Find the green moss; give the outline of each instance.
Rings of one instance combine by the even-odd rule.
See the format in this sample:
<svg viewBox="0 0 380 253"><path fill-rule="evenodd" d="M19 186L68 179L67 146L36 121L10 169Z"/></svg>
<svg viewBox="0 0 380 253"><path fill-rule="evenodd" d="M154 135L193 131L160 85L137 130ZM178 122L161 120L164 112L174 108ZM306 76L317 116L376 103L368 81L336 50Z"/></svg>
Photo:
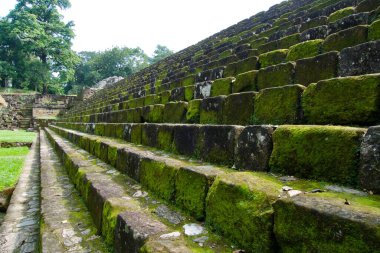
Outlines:
<svg viewBox="0 0 380 253"><path fill-rule="evenodd" d="M231 93L231 85L235 80L235 78L231 77L227 77L229 78L224 78L218 79L213 82L211 87L210 96L212 96L227 95Z"/></svg>
<svg viewBox="0 0 380 253"><path fill-rule="evenodd" d="M181 86L185 86L194 85L196 81L195 80L196 76L194 75L190 75L188 76L183 79L182 78L181 85Z"/></svg>
<svg viewBox="0 0 380 253"><path fill-rule="evenodd" d="M259 59L260 67L263 68L281 63L285 61L288 51L287 49L281 49L273 51L259 55Z"/></svg>
<svg viewBox="0 0 380 253"><path fill-rule="evenodd" d="M360 25L329 35L325 40L323 44L323 48L324 52L335 51L339 51L343 49L343 48L350 47L363 43L367 42L368 28L368 26L366 26Z"/></svg>
<svg viewBox="0 0 380 253"><path fill-rule="evenodd" d="M162 198L168 201L174 200L175 186L175 179L177 172L179 168L174 166L167 165L166 163L148 159L142 159L140 165L140 180L141 184L151 191L155 193L157 196Z"/></svg>
<svg viewBox="0 0 380 253"><path fill-rule="evenodd" d="M218 59L222 59L232 55L232 51L233 50L229 49L227 50L226 50L219 54L219 55Z"/></svg>
<svg viewBox="0 0 380 253"><path fill-rule="evenodd" d="M145 122L154 123L159 123L163 121L163 119L164 105L158 104L154 105L152 105L144 108L143 113L143 117L145 121Z"/></svg>
<svg viewBox="0 0 380 253"><path fill-rule="evenodd" d="M157 104L159 104L161 99L160 98L160 97L154 94L153 95L149 95L145 96L144 103L145 106Z"/></svg>
<svg viewBox="0 0 380 253"><path fill-rule="evenodd" d="M287 61L295 61L299 59L312 57L317 55L321 53L323 40L319 39L315 40L312 40L303 42L290 47L289 52L287 56Z"/></svg>
<svg viewBox="0 0 380 253"><path fill-rule="evenodd" d="M186 114L186 122L189 123L199 123L200 119L200 108L202 100L201 99L197 99L195 100L191 100L188 105L188 110Z"/></svg>
<svg viewBox="0 0 380 253"><path fill-rule="evenodd" d="M297 33L283 38L277 41L277 48L280 49L284 49L288 48L293 45L298 44L300 41L301 43L300 34Z"/></svg>
<svg viewBox="0 0 380 253"><path fill-rule="evenodd" d="M263 124L296 124L301 122L301 117L302 113L301 106L301 97L303 90L304 92L305 87L300 85L289 85L286 86L264 89L259 92L255 99L254 110L254 115L256 119L256 123Z"/></svg>
<svg viewBox="0 0 380 253"><path fill-rule="evenodd" d="M262 69L259 70L257 80L257 86L259 90L266 88L273 87L283 86L286 85L291 84L294 82L294 78L295 64L293 63L283 63L285 64L281 64L269 67Z"/></svg>
<svg viewBox="0 0 380 253"><path fill-rule="evenodd" d="M254 56L240 61L236 63L235 75L253 70L256 70L258 66L257 65L258 61L258 57Z"/></svg>
<svg viewBox="0 0 380 253"><path fill-rule="evenodd" d="M116 166L117 156L118 148L113 146L109 146L108 149L108 155L107 160L109 164L115 167Z"/></svg>
<svg viewBox="0 0 380 253"><path fill-rule="evenodd" d="M358 172L357 168L359 159L358 154L361 139L366 129L344 127L326 126L281 126L273 133L273 140L274 146L270 161L270 165L271 171L287 175L293 175L297 177L321 180L325 180L331 182L355 186L357 183L357 176Z"/></svg>
<svg viewBox="0 0 380 253"><path fill-rule="evenodd" d="M194 99L194 97L195 85L189 85L191 86L186 86L184 87L185 91L185 101L189 101L188 102Z"/></svg>
<svg viewBox="0 0 380 253"><path fill-rule="evenodd" d="M142 107L144 106L144 103L145 97L143 97L139 98L133 99L129 101L129 108L133 108Z"/></svg>
<svg viewBox="0 0 380 253"><path fill-rule="evenodd" d="M171 95L170 91L164 91L160 93L161 100L161 104L165 104L168 103Z"/></svg>
<svg viewBox="0 0 380 253"><path fill-rule="evenodd" d="M227 96L216 96L218 97L213 97L205 99L203 99L201 103L200 118L200 123L203 124L221 124L222 122L222 116L223 116L222 112L224 101L226 97Z"/></svg>
<svg viewBox="0 0 380 253"><path fill-rule="evenodd" d="M374 22L370 25L368 32L368 39L371 40L376 40L380 39L380 20L378 20Z"/></svg>
<svg viewBox="0 0 380 253"><path fill-rule="evenodd" d="M141 144L142 140L142 125L138 124L133 124L131 127L131 132L130 136L131 140L129 140L133 143L137 144Z"/></svg>
<svg viewBox="0 0 380 253"><path fill-rule="evenodd" d="M186 102L170 102L165 105L163 117L163 122L168 123L180 123L185 122L185 119L187 111L188 103Z"/></svg>
<svg viewBox="0 0 380 253"><path fill-rule="evenodd" d="M109 198L105 203L103 208L102 221L102 233L105 242L109 247L113 247L114 243L115 230L117 219L118 214L128 210L137 210L138 204L136 201L132 200L127 201L123 199L115 198Z"/></svg>
<svg viewBox="0 0 380 253"><path fill-rule="evenodd" d="M222 123L229 125L247 125L250 119L254 112L254 104L256 92L245 92L243 93L239 93L233 94L227 97L224 104L223 109L223 119Z"/></svg>
<svg viewBox="0 0 380 253"><path fill-rule="evenodd" d="M278 46L278 41L273 41L266 43L259 46L258 48L258 52L261 54L272 51L279 49Z"/></svg>
<svg viewBox="0 0 380 253"><path fill-rule="evenodd" d="M209 191L206 202L206 224L212 227L218 233L231 240L239 246L245 249L249 249L249 252L273 252L274 242L272 234L273 224L273 211L272 204L277 198L281 185L258 177L253 174L245 172L241 173L237 172L218 176Z"/></svg>
<svg viewBox="0 0 380 253"><path fill-rule="evenodd" d="M330 15L328 18L328 22L331 23L332 23L338 20L355 13L355 8L353 7L348 7L341 9L331 14Z"/></svg>
<svg viewBox="0 0 380 253"><path fill-rule="evenodd" d="M256 80L258 72L257 70L247 72L237 75L235 82L232 83L232 93L235 93L245 91L252 91L256 90Z"/></svg>
<svg viewBox="0 0 380 253"><path fill-rule="evenodd" d="M258 39L256 38L250 42L252 48L254 49L258 49L261 45L265 44L268 40L268 38L267 37L263 37Z"/></svg>
<svg viewBox="0 0 380 253"><path fill-rule="evenodd" d="M223 73L223 76L226 77L231 77L236 76L236 74L237 62L233 62L233 63L228 64L225 69Z"/></svg>
<svg viewBox="0 0 380 253"><path fill-rule="evenodd" d="M75 184L77 189L80 193L85 203L88 203L88 195L90 186L90 182L87 180L86 175L86 170L83 168L79 168L75 176L74 183Z"/></svg>
<svg viewBox="0 0 380 253"><path fill-rule="evenodd" d="M380 75L377 74L373 75L369 75L350 77L338 78L320 81L316 84L310 85L303 94L302 102L305 117L308 123L325 124L358 124L369 125L378 121L379 117L380 85Z"/></svg>
<svg viewBox="0 0 380 253"><path fill-rule="evenodd" d="M167 151L172 151L173 147L173 128L172 128L168 126L160 126L158 130L158 136L157 138L158 148Z"/></svg>

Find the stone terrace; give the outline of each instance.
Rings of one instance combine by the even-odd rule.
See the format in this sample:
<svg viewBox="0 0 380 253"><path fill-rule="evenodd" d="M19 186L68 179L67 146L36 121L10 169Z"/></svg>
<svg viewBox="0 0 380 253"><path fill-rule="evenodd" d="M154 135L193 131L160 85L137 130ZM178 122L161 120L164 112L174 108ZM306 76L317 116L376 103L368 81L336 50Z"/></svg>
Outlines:
<svg viewBox="0 0 380 253"><path fill-rule="evenodd" d="M58 164L52 173L41 172L51 180L65 171L67 176L58 180L60 187L73 187L85 204L84 217L91 216L94 224L88 229L102 236L98 249L103 252L103 242L110 251L121 252L380 252L380 0L294 0L284 2L224 30L149 67L101 91L71 109L54 124L41 131L41 148L57 153L47 156ZM192 235L183 229L190 224L207 232ZM71 238L85 238L74 226ZM70 205L66 206L62 213L70 215ZM42 204L48 198L42 189Z"/></svg>

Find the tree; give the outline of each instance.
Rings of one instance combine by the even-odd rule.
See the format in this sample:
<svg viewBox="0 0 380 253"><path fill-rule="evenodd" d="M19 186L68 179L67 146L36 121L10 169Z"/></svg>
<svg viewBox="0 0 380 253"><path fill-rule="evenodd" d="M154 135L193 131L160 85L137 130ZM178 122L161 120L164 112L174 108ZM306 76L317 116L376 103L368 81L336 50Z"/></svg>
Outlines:
<svg viewBox="0 0 380 253"><path fill-rule="evenodd" d="M165 47L167 46L157 45L152 58L150 60L151 63L153 64L173 54L173 50L172 52L169 48Z"/></svg>
<svg viewBox="0 0 380 253"><path fill-rule="evenodd" d="M46 94L49 90L49 85L53 85L51 91L61 90L56 88L57 84L63 84L73 77L74 72L73 68L79 59L71 48L74 35L72 28L73 22L64 23L58 9L65 9L70 7L70 0L18 0L16 7L1 21L0 25L2 37L0 37L0 52L1 60L7 62L16 69L17 74L14 78L14 82L20 86L25 86L25 83L33 81L38 89L42 85L42 92ZM8 72L2 76L2 80L12 72ZM38 77L32 73L37 70ZM29 72L33 76L27 75Z"/></svg>

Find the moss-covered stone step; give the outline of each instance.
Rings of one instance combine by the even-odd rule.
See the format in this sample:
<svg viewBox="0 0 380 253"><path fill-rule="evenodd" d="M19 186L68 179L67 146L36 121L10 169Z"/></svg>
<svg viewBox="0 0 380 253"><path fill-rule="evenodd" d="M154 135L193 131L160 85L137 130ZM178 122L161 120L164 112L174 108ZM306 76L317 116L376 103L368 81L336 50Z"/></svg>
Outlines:
<svg viewBox="0 0 380 253"><path fill-rule="evenodd" d="M40 151L42 159L41 162L41 244L42 252L86 251L101 252L108 252L108 251L101 237L97 236L98 231L93 222L91 216L74 187L69 178L65 168L62 165L47 139L45 132L41 130L40 135Z"/></svg>
<svg viewBox="0 0 380 253"><path fill-rule="evenodd" d="M73 145L50 130L46 131L66 168L71 179L81 194L84 201L87 205L98 229L104 237L106 243L116 252L231 252L232 250L221 239L204 230L198 237L208 235L208 239L200 246L193 242L197 237L184 235L182 226L188 223L195 223L191 218L172 209L164 202L151 196L135 181L121 174L112 167L102 162L78 147ZM145 158L141 162L150 163L149 154L145 152ZM204 186L208 184L201 176L196 182L203 182ZM183 188L184 200L188 194L186 188ZM129 156L129 161L133 161L133 157ZM152 173L157 173L153 170L148 170ZM205 189L201 187L198 192ZM142 177L147 174L141 173ZM166 183L162 182L163 188ZM161 187L160 183L155 185Z"/></svg>

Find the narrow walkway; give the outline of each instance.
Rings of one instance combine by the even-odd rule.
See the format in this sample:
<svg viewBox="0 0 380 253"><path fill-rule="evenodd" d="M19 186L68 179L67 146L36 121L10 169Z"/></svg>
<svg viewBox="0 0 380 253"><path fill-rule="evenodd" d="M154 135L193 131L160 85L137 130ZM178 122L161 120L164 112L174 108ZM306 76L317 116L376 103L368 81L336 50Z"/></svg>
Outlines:
<svg viewBox="0 0 380 253"><path fill-rule="evenodd" d="M45 131L40 131L41 147L41 214L41 219L42 223L41 230L41 242L42 252L55 252L107 252L101 237L96 235L97 231L94 225L91 217L85 205L70 180L65 169L61 164L46 136Z"/></svg>
<svg viewBox="0 0 380 253"><path fill-rule="evenodd" d="M28 155L25 160L24 168L12 197L6 216L0 228L0 252L5 253L18 252L23 253L34 252L38 252L39 240L39 235L40 226L39 222L40 218L40 184L39 149L39 137L34 142Z"/></svg>

